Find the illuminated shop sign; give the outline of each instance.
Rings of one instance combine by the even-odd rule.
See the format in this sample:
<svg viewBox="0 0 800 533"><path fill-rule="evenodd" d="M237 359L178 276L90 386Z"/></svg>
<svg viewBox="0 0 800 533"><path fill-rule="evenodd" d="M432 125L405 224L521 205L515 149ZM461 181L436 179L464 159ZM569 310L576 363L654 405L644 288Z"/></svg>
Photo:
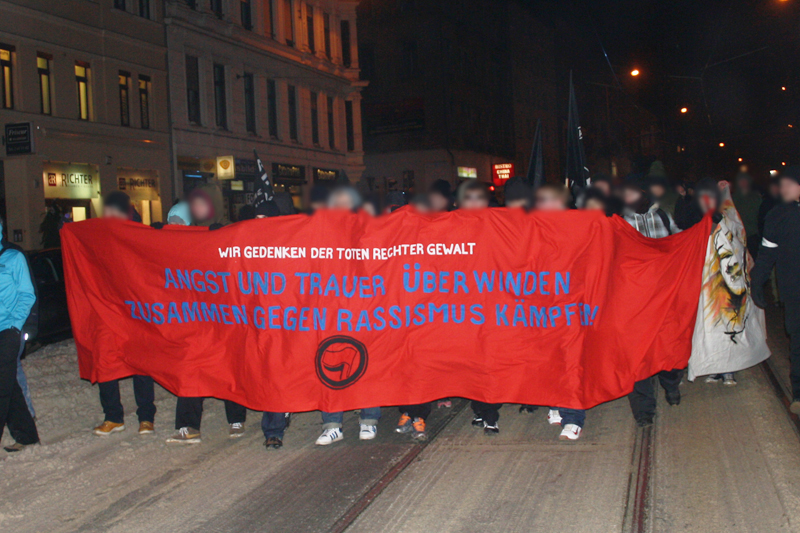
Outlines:
<svg viewBox="0 0 800 533"><path fill-rule="evenodd" d="M313 172L314 182L335 182L339 177L339 170L333 170L317 168L313 168Z"/></svg>
<svg viewBox="0 0 800 533"><path fill-rule="evenodd" d="M506 163L504 164L497 164L493 165L493 182L497 185L501 185L510 178L514 176L514 172L515 168L513 163Z"/></svg>
<svg viewBox="0 0 800 533"><path fill-rule="evenodd" d="M96 165L72 163L44 162L43 167L43 181L44 197L48 199L91 199L100 197L100 186L99 171Z"/></svg>
<svg viewBox="0 0 800 533"><path fill-rule="evenodd" d="M159 180L157 171L152 170L130 169L125 169L119 168L117 171L117 179L118 189L127 193L133 201L154 200L160 200L159 187Z"/></svg>
<svg viewBox="0 0 800 533"><path fill-rule="evenodd" d="M477 168L471 167L457 167L457 174L459 178L477 178Z"/></svg>

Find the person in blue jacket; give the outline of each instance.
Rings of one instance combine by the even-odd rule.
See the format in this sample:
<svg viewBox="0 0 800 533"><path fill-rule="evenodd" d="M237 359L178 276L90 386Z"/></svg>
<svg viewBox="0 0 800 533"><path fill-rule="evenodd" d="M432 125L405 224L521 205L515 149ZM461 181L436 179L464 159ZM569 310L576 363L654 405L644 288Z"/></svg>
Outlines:
<svg viewBox="0 0 800 533"><path fill-rule="evenodd" d="M7 425L16 443L4 448L7 452L20 451L26 446L38 443L39 437L35 422L29 410L17 377L18 354L23 341L21 330L35 302L36 298L26 258L20 251L12 248L2 239L2 249L0 249L0 438ZM0 222L0 233L2 233L2 222Z"/></svg>

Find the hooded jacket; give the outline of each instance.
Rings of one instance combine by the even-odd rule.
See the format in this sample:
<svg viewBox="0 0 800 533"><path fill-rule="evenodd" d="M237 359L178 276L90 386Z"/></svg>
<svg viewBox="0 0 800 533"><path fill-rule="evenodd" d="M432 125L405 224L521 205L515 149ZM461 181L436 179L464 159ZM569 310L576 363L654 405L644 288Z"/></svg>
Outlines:
<svg viewBox="0 0 800 533"><path fill-rule="evenodd" d="M34 304L36 297L26 259L22 252L8 247L3 240L2 245L3 250L0 256L0 332L13 327L22 330ZM2 224L0 224L0 234L2 231Z"/></svg>
<svg viewBox="0 0 800 533"><path fill-rule="evenodd" d="M215 184L209 183L198 186L189 194L189 202L198 197L200 197L207 201L211 206L211 215L205 220L193 220L194 225L206 227L217 225L226 225L230 222L225 218L224 213L222 192L219 186Z"/></svg>
<svg viewBox="0 0 800 533"><path fill-rule="evenodd" d="M188 203L184 201L181 201L171 207L167 216L167 224L178 225L191 225L191 215Z"/></svg>

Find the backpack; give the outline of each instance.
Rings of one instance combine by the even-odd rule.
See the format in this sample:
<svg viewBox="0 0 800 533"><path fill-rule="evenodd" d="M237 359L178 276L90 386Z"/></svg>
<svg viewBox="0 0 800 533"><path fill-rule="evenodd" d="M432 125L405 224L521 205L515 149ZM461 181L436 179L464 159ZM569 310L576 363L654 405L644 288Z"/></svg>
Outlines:
<svg viewBox="0 0 800 533"><path fill-rule="evenodd" d="M39 305L38 288L31 267L30 262L27 257L18 246L4 242L0 252L0 258L8 249L13 249L18 251L23 254L28 268L28 272L31 278L31 282L34 290L35 300L32 306L29 314L22 328L22 333L25 335L23 340L28 341L34 340L38 334L39 312Z"/></svg>

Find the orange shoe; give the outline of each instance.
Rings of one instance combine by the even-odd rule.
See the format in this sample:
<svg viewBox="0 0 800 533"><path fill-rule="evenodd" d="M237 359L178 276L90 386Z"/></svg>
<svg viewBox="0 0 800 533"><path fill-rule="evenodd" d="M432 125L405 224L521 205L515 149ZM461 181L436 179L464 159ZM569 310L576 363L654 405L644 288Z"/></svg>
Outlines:
<svg viewBox="0 0 800 533"><path fill-rule="evenodd" d="M412 421L409 415L405 413L403 413L400 418L397 424L396 429L396 433L410 433L413 429L412 425Z"/></svg>
<svg viewBox="0 0 800 533"><path fill-rule="evenodd" d="M414 418L412 425L413 430L412 435L412 439L423 441L427 439L426 426L425 421L421 418Z"/></svg>
<svg viewBox="0 0 800 533"><path fill-rule="evenodd" d="M98 436L107 436L115 432L124 431L125 427L124 423L116 423L106 420L102 424L98 426L93 429L93 433Z"/></svg>
<svg viewBox="0 0 800 533"><path fill-rule="evenodd" d="M140 423L138 431L139 435L154 434L154 423L149 421L144 421Z"/></svg>

